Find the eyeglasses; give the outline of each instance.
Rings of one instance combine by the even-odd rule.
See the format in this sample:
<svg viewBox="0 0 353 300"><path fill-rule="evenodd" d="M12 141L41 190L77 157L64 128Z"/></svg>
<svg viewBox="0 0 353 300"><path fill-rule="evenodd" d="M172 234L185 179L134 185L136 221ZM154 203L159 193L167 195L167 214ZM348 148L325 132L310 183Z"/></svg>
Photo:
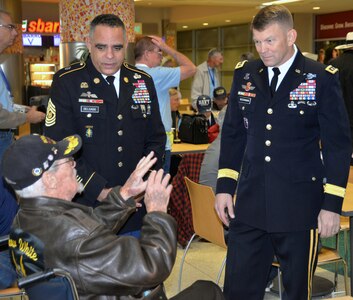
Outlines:
<svg viewBox="0 0 353 300"><path fill-rule="evenodd" d="M54 167L57 167L64 164L69 163L70 163L70 165L71 167L75 165L75 161L73 157L69 157L68 160L65 161L61 163L56 164Z"/></svg>
<svg viewBox="0 0 353 300"><path fill-rule="evenodd" d="M12 24L6 24L8 25L0 24L0 27L3 27L9 29L10 31L14 30L18 30L16 28L16 25Z"/></svg>

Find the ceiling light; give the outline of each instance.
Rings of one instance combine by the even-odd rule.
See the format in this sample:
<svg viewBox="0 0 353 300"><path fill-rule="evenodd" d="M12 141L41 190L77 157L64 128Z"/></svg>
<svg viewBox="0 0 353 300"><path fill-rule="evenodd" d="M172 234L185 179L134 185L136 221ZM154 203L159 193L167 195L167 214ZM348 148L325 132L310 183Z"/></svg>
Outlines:
<svg viewBox="0 0 353 300"><path fill-rule="evenodd" d="M227 23L230 23L232 21L228 19L224 21Z"/></svg>
<svg viewBox="0 0 353 300"><path fill-rule="evenodd" d="M314 7L313 6L313 10L320 10L320 7L318 6Z"/></svg>
<svg viewBox="0 0 353 300"><path fill-rule="evenodd" d="M181 27L185 29L189 27L187 25L183 25L183 26Z"/></svg>
<svg viewBox="0 0 353 300"><path fill-rule="evenodd" d="M210 25L208 24L210 23L204 23L201 25L206 26Z"/></svg>
<svg viewBox="0 0 353 300"><path fill-rule="evenodd" d="M304 0L276 0L278 1L275 1L265 2L261 4L265 6L273 5L284 4L286 3L299 2Z"/></svg>

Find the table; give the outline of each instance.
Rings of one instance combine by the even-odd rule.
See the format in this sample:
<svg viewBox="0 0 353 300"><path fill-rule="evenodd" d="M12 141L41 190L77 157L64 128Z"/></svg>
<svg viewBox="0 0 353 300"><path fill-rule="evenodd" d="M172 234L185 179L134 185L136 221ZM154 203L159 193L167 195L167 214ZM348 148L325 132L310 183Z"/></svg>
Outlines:
<svg viewBox="0 0 353 300"><path fill-rule="evenodd" d="M349 182L348 183L346 188L346 192L343 204L342 211L342 216L348 216L349 218L350 232L350 254L351 264L349 272L350 272L350 278L351 296L353 296L353 270L352 266L353 260L352 262L353 256L353 183Z"/></svg>
<svg viewBox="0 0 353 300"><path fill-rule="evenodd" d="M208 144L198 144L180 143L174 143L172 146L171 154L175 155L176 154L196 153L204 153L208 147L210 145Z"/></svg>

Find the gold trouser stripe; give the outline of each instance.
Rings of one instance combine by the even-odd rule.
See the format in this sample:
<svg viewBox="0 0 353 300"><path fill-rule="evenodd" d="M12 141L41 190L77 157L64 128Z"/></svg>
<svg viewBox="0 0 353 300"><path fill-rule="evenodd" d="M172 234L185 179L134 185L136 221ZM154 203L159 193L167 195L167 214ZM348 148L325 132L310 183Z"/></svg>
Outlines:
<svg viewBox="0 0 353 300"><path fill-rule="evenodd" d="M314 270L317 253L318 241L318 229L311 229L310 232L310 243L309 252L308 271L308 290L307 299L309 300L311 299L312 287L313 274Z"/></svg>
<svg viewBox="0 0 353 300"><path fill-rule="evenodd" d="M238 180L239 174L240 173L234 170L225 168L226 169L220 169L218 172L218 177L216 178L225 178L223 177L230 178L236 180Z"/></svg>
<svg viewBox="0 0 353 300"><path fill-rule="evenodd" d="M85 188L94 175L96 173L94 172L93 172L85 184L84 187Z"/></svg>
<svg viewBox="0 0 353 300"><path fill-rule="evenodd" d="M330 194L344 198L345 194L345 188L331 184L328 184L328 183L324 185L324 192Z"/></svg>

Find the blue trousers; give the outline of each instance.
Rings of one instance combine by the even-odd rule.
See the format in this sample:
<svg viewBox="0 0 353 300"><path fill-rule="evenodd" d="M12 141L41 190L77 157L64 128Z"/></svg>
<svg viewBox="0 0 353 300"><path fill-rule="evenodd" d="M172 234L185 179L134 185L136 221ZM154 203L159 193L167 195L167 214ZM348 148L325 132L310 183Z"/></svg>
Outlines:
<svg viewBox="0 0 353 300"><path fill-rule="evenodd" d="M4 289L12 286L15 281L16 281L17 277L16 271L15 271L14 267L11 262L9 253L8 249L4 251L0 252L0 289Z"/></svg>

